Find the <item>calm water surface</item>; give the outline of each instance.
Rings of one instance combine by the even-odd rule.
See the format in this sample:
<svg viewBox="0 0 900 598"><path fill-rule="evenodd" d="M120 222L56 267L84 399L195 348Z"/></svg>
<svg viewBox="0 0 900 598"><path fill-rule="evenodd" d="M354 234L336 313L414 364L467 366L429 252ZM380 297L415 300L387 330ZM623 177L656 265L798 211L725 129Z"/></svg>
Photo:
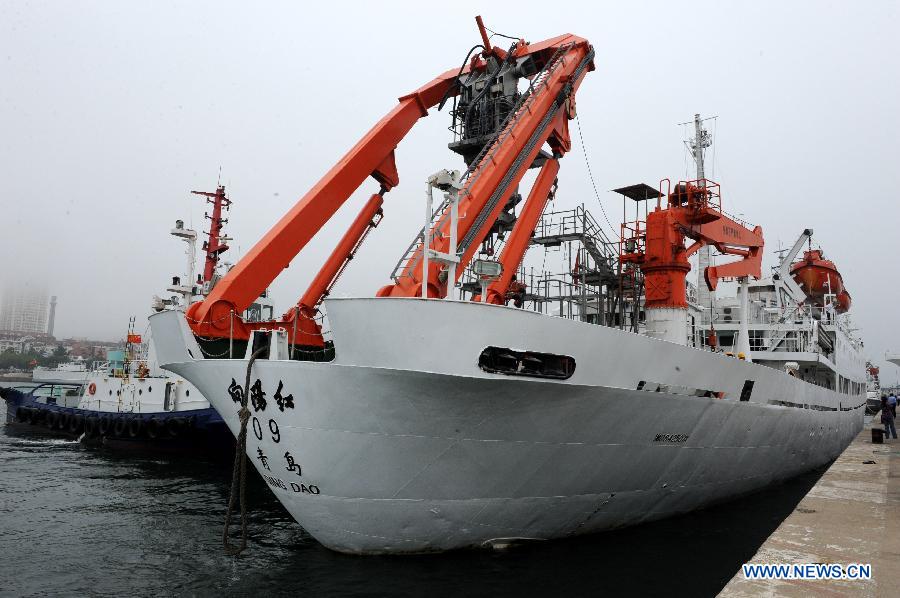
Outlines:
<svg viewBox="0 0 900 598"><path fill-rule="evenodd" d="M250 543L239 559L222 554L223 519L230 478L230 462L186 455L122 455L103 448L91 448L28 426L5 425L5 414L0 417L0 594L13 596L128 595L304 595L315 596L441 595L493 596L572 593L577 594L714 596L796 505L823 472L810 474L751 497L680 518L574 540L540 543L503 552L473 551L414 557L355 557L336 554L318 545L294 522L254 472L248 490Z"/></svg>

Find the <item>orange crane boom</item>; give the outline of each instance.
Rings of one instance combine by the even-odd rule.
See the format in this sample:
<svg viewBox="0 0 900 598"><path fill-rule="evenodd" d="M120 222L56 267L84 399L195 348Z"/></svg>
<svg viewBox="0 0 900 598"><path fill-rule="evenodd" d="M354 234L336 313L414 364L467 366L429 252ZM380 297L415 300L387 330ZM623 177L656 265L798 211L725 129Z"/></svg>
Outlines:
<svg viewBox="0 0 900 598"><path fill-rule="evenodd" d="M567 33L532 45L520 39L507 51L487 44L459 69L448 70L414 92L401 97L396 107L388 113L219 281L204 300L189 306L186 316L195 335L211 339L248 339L252 330L280 326L289 331L289 343L322 347L321 333L314 317L318 306L381 213L383 195L399 184L394 150L419 119L428 114L428 109L458 95L466 80L479 76L487 82L495 75L529 80L529 90L523 93L521 102L485 147L484 157L472 165L460 198L461 245L459 274L483 241L527 169L536 165L544 143L550 144L555 161L570 148L567 120L574 117L574 95L586 72L593 70L593 49L585 39ZM241 314L268 286L370 175L380 186L379 192L372 196L295 307L276 322L245 323L235 316ZM417 273L412 259L406 275L380 291L378 296L415 296L421 291L421 268ZM447 281L441 279L440 263L429 269L427 285L433 297L446 295ZM446 227L439 223L434 227L435 250L447 245ZM514 270L521 258L518 249L504 254ZM482 40L488 40L481 18L477 18Z"/></svg>
<svg viewBox="0 0 900 598"><path fill-rule="evenodd" d="M540 219L547 202L552 195L552 189L556 183L556 177L560 167L558 158L553 158L544 163L512 232L507 240L499 259L504 268L500 276L488 286L486 302L505 305L510 286L531 242L533 232ZM480 300L480 296L476 296L474 300Z"/></svg>
<svg viewBox="0 0 900 598"><path fill-rule="evenodd" d="M533 89L514 110L504 127L471 168L469 177L460 192L458 236L461 240L456 277L460 276L491 229L528 169L535 165L545 142L549 145L557 159L571 148L567 121L575 116L574 95L587 72L593 69L593 49L586 40L572 36L559 45L544 69L532 84ZM422 261L423 247L421 243L415 248L395 283L378 290L378 297L409 297L422 296L422 284L428 284L428 297L444 297L455 281L447 281L441 263L429 264L428 280L423 282ZM432 227L430 238L434 240L429 249L444 253L449 250L451 220L443 217ZM503 264L505 270L516 270L517 262Z"/></svg>

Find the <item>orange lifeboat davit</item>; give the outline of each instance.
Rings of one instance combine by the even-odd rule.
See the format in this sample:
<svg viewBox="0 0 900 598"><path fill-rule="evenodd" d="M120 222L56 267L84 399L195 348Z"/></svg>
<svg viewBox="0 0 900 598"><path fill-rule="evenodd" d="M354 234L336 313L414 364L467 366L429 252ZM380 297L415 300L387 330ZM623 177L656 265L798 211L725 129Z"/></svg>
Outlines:
<svg viewBox="0 0 900 598"><path fill-rule="evenodd" d="M826 295L832 293L835 297L835 308L840 314L849 311L851 304L851 296L844 286L841 274L833 262L824 258L822 249L812 249L805 252L802 260L795 262L791 267L791 273L793 277L813 304L820 306L824 305Z"/></svg>

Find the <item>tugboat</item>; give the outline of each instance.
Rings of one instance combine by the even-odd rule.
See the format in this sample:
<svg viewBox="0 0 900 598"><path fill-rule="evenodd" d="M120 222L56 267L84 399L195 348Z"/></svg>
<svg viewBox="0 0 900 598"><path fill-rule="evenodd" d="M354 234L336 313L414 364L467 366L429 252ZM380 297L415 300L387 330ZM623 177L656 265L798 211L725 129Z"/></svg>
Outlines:
<svg viewBox="0 0 900 598"><path fill-rule="evenodd" d="M361 554L430 552L569 537L641 523L687 512L752 492L824 465L836 458L862 429L865 403L865 361L843 315L829 302L799 306L803 292L790 275L791 256L771 277L762 275L763 230L726 215L719 185L707 179L624 187L617 191L635 204L636 220L622 224L620 240L609 242L583 210L549 221L545 209L557 190L560 163L571 147L569 124L576 114L576 91L594 67L594 49L586 39L569 34L530 44L520 39L507 48L493 47L479 16L482 45L473 47L460 69L450 70L405 96L240 261L205 299L183 313L168 310L150 317L160 363L198 386L218 409L246 455L293 517L319 542L336 551ZM425 224L375 297L328 298L332 285L381 216L384 196L399 183L393 150L420 117L443 104L452 105L452 150L464 158L465 168L439 170L426 179ZM244 310L370 175L378 187L298 303L278 320L231 326L230 314ZM700 268L704 287L713 292L722 280L737 280L739 295L726 306L698 302L687 278L691 256L706 245L734 260ZM579 257L566 276L532 276L521 267L529 246L559 247L579 242ZM526 199L517 188L531 168L538 170ZM222 345L240 346L230 359L222 358ZM435 190L444 197L435 209ZM729 352L718 346L728 336Z"/></svg>
<svg viewBox="0 0 900 598"><path fill-rule="evenodd" d="M196 387L184 378L159 367L152 337L135 333L134 318L129 322L125 350L108 351L107 360L89 371L79 372L76 380L54 380L39 383L32 388L7 388L0 391L7 404L7 422L29 424L81 438L86 442L119 446L152 445L156 447L190 444L211 448L233 446L233 441L220 416ZM194 280L197 232L185 228L180 219L170 233L187 243L187 285L177 275L167 290L173 294L167 299L153 297L153 311L175 310L181 313L211 290L222 275L221 255L228 249L222 230L225 220L223 213L231 204L222 185L214 192L191 192L205 197L212 207L208 240L203 243L205 253L203 273ZM246 319L261 318L264 311L271 317L271 306L264 295L242 315Z"/></svg>

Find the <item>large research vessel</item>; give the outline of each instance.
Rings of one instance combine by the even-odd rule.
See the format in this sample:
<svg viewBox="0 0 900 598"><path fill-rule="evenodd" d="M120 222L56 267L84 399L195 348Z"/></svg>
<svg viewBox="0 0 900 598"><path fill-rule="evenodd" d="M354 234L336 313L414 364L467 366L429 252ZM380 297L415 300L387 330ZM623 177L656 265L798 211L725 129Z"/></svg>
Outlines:
<svg viewBox="0 0 900 598"><path fill-rule="evenodd" d="M865 402L865 361L829 289L810 299L790 270L809 234L807 230L771 275L762 273L763 232L724 214L719 185L706 179L619 188L636 212L613 241L584 209L550 212L561 160L570 149L569 123L576 115L575 93L594 65L594 48L583 38L567 34L534 44L519 40L506 49L492 46L479 19L483 43L455 68L405 97L188 313L164 311L150 317L160 363L198 386L237 437L245 425L247 456L281 502L309 533L328 548L349 553L414 553L586 534L679 514L759 489L823 465L837 457L862 428ZM426 223L374 298L328 298L330 289L382 215L386 194L399 183L393 150L417 120L445 103L451 106L453 149L466 163L462 171L441 170L426 179ZM301 299L279 320L251 323L234 320L370 175L378 186ZM740 292L732 300L703 294L687 281L691 256L708 246L734 261L701 267L704 289L715 290L723 279L736 280ZM528 251L569 250L565 272L554 274L524 265ZM532 167L538 171L527 197L518 194L520 182Z"/></svg>

